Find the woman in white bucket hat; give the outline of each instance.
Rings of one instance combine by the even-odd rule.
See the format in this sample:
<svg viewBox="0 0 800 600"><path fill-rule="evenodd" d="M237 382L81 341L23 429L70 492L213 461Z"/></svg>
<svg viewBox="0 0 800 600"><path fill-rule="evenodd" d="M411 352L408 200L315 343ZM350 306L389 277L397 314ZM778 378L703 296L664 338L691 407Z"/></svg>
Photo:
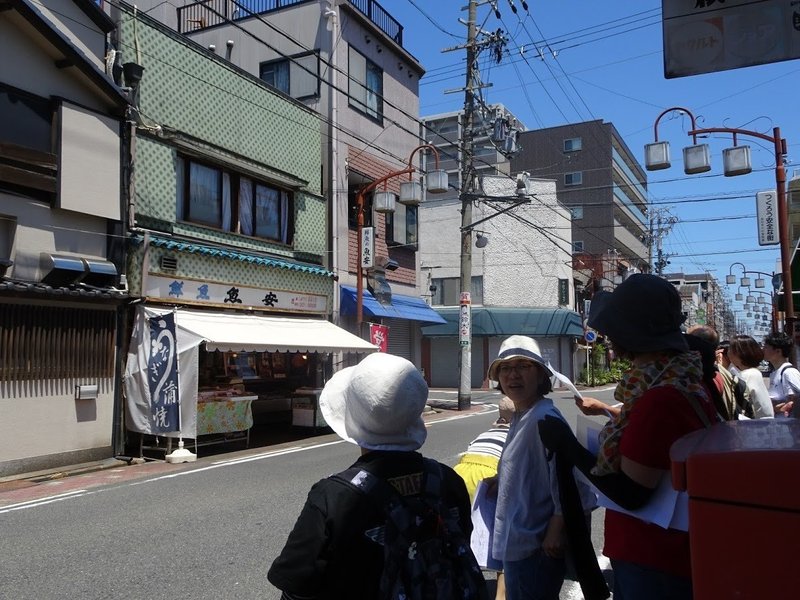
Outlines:
<svg viewBox="0 0 800 600"><path fill-rule="evenodd" d="M421 416L428 398L428 386L415 366L404 358L375 352L363 359L358 365L340 370L326 384L320 397L320 407L329 426L343 439L360 447L361 457L343 473L320 480L311 488L305 504L284 548L269 570L268 579L288 597L320 599L378 598L384 563L384 551L379 533L386 522L384 507L367 489L375 479L387 482L404 498L418 498L432 493L431 480L438 486L437 496L449 513L457 512L456 525L468 542L472 529L469 497L463 480L449 467L425 458L417 451L425 441L427 432ZM482 595L466 594L467 598L485 598L485 583L476 564L474 564ZM381 482L373 487L390 487Z"/></svg>
<svg viewBox="0 0 800 600"><path fill-rule="evenodd" d="M527 336L515 335L503 340L496 358L489 366L488 377L514 403L515 411L498 468L497 485L497 502L492 551L493 557L503 563L507 600L558 599L565 575L566 537L555 464L548 460L537 429L538 422L548 416L563 420L563 416L546 395L552 390L551 379L552 373L542 355L537 341ZM586 485L581 483L578 488L582 504L587 511L594 507L595 498Z"/></svg>

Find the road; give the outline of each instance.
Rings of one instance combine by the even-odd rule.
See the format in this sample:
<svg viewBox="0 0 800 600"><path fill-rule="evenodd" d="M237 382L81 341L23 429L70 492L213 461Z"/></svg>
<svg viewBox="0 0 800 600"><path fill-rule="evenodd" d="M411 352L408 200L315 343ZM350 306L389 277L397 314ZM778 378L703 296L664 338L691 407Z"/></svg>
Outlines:
<svg viewBox="0 0 800 600"><path fill-rule="evenodd" d="M267 568L280 549L313 482L348 466L356 457L358 449L329 434L298 442L201 458L195 463L172 465L158 462L124 467L0 492L0 598L12 600L139 598L212 599L225 598L278 600L280 593L266 581ZM477 394L475 405L485 404L485 412L444 411L428 419L429 435L423 453L452 466L468 442L494 420L496 413L490 403L498 397L496 393ZM601 550L602 514L595 513L593 528L594 547ZM581 598L574 582L566 583L562 599ZM575 415L574 403L567 399L557 401L569 420Z"/></svg>

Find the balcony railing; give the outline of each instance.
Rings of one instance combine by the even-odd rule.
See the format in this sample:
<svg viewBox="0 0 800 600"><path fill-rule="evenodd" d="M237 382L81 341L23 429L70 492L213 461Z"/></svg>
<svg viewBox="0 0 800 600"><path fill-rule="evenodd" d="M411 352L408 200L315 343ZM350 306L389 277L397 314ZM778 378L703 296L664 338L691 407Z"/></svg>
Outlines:
<svg viewBox="0 0 800 600"><path fill-rule="evenodd" d="M349 0L349 3L353 5L384 33L402 47L403 43L403 26L396 20L375 0Z"/></svg>
<svg viewBox="0 0 800 600"><path fill-rule="evenodd" d="M240 1L224 0L203 0L177 8L178 32L183 33L196 32L223 24L228 21L237 21L268 13L291 6L307 3L314 0L244 0ZM399 45L402 46L403 26L396 20L375 0L348 0L351 5L364 15L376 26Z"/></svg>

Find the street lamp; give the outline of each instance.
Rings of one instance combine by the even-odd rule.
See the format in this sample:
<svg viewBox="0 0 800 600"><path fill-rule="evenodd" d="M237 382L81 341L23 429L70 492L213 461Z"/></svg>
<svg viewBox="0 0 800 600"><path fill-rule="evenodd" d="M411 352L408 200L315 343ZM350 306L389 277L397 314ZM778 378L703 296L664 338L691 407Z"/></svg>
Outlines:
<svg viewBox="0 0 800 600"><path fill-rule="evenodd" d="M697 135L716 133L732 133L734 147L723 150L724 172L727 177L751 172L749 146L737 146L737 135L754 137L774 144L776 190L777 194L779 237L784 296L785 320L784 329L793 336L795 319L792 293L791 270L791 252L789 240L788 211L786 193L786 177L783 158L787 153L786 139L781 138L780 128L774 126L772 137L759 132L736 128L698 128L693 114L687 109L680 107L672 107L663 111L656 119L654 125L654 143L645 145L645 165L648 171L670 168L669 142L658 142L658 124L662 117L668 113L676 111L687 114L691 121L691 130L686 133L692 137L694 145L684 149L684 169L687 174L705 172L711 169L707 144L697 144Z"/></svg>
<svg viewBox="0 0 800 600"><path fill-rule="evenodd" d="M390 179L407 174L408 182L401 183L399 202L414 205L419 205L422 197L421 185L412 179L412 174L416 171L416 167L412 164L415 154L419 151L425 149L429 150L433 153L435 160L435 169L426 174L426 188L429 193L445 193L448 189L448 180L447 173L439 168L439 155L437 150L432 144L422 144L413 149L409 157L407 165L404 169L393 171L359 188L356 197L357 223L357 242L358 256L356 272L357 284L357 305L356 316L360 336L363 317L363 270L365 263L363 240L364 220L364 199L366 194L383 184L385 189L375 193L373 204L376 211L385 213L394 211L396 195L386 189L386 184Z"/></svg>

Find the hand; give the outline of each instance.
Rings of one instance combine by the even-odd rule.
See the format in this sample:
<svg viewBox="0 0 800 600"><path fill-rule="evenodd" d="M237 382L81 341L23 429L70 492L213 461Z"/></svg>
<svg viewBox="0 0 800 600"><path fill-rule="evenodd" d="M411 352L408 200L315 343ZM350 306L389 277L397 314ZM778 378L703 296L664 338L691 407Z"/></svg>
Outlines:
<svg viewBox="0 0 800 600"><path fill-rule="evenodd" d="M486 497L496 499L498 492L498 476L492 476L484 479L483 481L487 487L486 492Z"/></svg>
<svg viewBox="0 0 800 600"><path fill-rule="evenodd" d="M561 419L548 415L542 420L538 422L538 426L540 437L544 446L549 450L556 452L563 451L571 445L575 438L570 427Z"/></svg>
<svg viewBox="0 0 800 600"><path fill-rule="evenodd" d="M564 527L564 520L562 515L553 515L549 521L544 538L542 542L542 551L548 556L552 558L563 558L566 546L566 537Z"/></svg>
<svg viewBox="0 0 800 600"><path fill-rule="evenodd" d="M597 399L592 397L582 397L575 396L574 398L576 405L581 411L584 414L588 416L608 416L608 414L613 414L612 407Z"/></svg>
<svg viewBox="0 0 800 600"><path fill-rule="evenodd" d="M792 412L794 401L787 401L787 402L776 404L774 408L776 414L781 412L785 416L790 416Z"/></svg>

